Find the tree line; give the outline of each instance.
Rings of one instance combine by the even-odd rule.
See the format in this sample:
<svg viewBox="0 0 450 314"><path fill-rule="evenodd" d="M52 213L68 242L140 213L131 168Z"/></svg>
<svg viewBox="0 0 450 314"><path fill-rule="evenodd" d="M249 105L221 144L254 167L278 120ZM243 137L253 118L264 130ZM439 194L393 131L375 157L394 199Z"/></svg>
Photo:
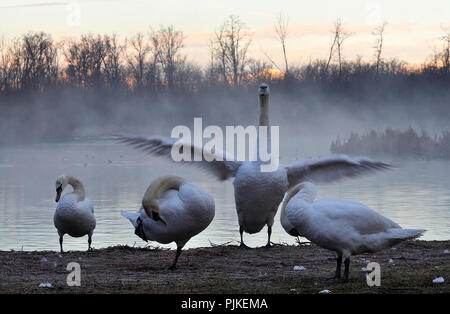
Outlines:
<svg viewBox="0 0 450 314"><path fill-rule="evenodd" d="M94 130L117 130L135 132L134 128L145 128L145 132L161 132L164 128L186 122L186 117L202 116L208 119L209 123L219 125L233 121L237 124L250 123L255 115L255 91L262 81L271 85L272 101L277 107L272 116L275 121L282 121L283 125L312 124L320 117L340 112L350 119L359 119L361 115L379 117L389 114L408 112L409 118L423 120L424 114L444 122L449 117L450 89L449 53L450 49L450 30L444 29L440 46L423 65L412 67L398 58L386 59L383 54L385 30L390 26L385 23L373 29L373 58L365 60L359 57L351 60L344 57L346 45L353 37L340 19L335 22L330 33L331 42L325 58L312 60L304 64L293 64L289 53L289 18L281 14L273 24L273 34L278 40L283 62L277 63L267 51L258 59L251 56L252 33L238 16L230 16L213 33L208 43L208 61L205 67L191 61L184 51L186 34L172 26L164 26L124 38L111 34L86 34L76 38L54 40L50 34L42 32L30 32L12 40L0 40L0 142L12 143L50 141L64 141L78 136L79 129L90 133Z"/></svg>
<svg viewBox="0 0 450 314"><path fill-rule="evenodd" d="M373 130L365 134L361 135L352 132L348 139L342 140L339 138L332 142L330 149L332 153L339 154L362 155L367 155L372 156L386 154L398 157L413 157L435 159L450 159L450 131L445 131L438 135L432 136L425 131L419 132L410 127L404 131L388 128L382 132L377 132Z"/></svg>
<svg viewBox="0 0 450 314"><path fill-rule="evenodd" d="M289 28L288 19L281 15L274 25L274 31L279 41L283 54L283 66L278 65L269 54L265 53L266 58L262 60L253 59L248 52L252 42L251 34L239 17L231 15L219 28L208 43L210 59L208 67L203 68L188 59L182 52L186 37L183 32L171 26L163 26L146 34L138 33L122 41L115 35L100 35L86 34L77 39L54 40L50 34L42 32L30 32L11 41L1 40L0 45L0 91L1 95L19 93L36 92L67 87L83 90L120 90L126 93L193 92L216 86L241 87L257 84L262 81L279 83L290 86L307 82L329 85L362 80L378 80L388 78L438 80L448 83L450 75L450 29L443 29L442 49L433 52L432 58L419 67L409 68L406 62L396 59L383 59L384 33L389 24L385 23L373 29L374 43L374 58L370 61L364 61L359 57L355 60L348 60L343 57L343 46L353 34L346 32L340 19L336 21L332 32L333 38L327 58L314 60L302 65L293 65L288 62L287 43Z"/></svg>

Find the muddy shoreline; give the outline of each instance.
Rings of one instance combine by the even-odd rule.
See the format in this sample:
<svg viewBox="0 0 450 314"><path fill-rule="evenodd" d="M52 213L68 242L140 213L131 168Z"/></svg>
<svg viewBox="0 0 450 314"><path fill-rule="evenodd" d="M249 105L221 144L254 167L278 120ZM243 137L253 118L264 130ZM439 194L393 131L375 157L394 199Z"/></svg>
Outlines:
<svg viewBox="0 0 450 314"><path fill-rule="evenodd" d="M296 245L275 245L272 249L260 248L245 250L233 245L216 246L184 250L179 260L178 269L171 271L167 269L172 262L175 251L156 247L136 248L125 246L118 246L86 252L80 251L71 251L63 253L47 251L0 251L0 293L281 293L285 294L314 293L327 289L334 293L450 293L450 256L445 250L450 250L450 241L407 241L391 249L373 254L366 254L352 257L350 278L347 283L330 282L326 279L332 277L335 269L335 254L310 243L300 243ZM378 262L381 267L381 287L368 287L366 280L366 273L362 269L370 262ZM81 270L81 287L68 287L66 280L70 272L66 269L69 262L79 263ZM433 283L432 280L438 277L444 277L444 283ZM39 287L40 283L51 283L51 288ZM304 266L304 270L293 270L294 266Z"/></svg>

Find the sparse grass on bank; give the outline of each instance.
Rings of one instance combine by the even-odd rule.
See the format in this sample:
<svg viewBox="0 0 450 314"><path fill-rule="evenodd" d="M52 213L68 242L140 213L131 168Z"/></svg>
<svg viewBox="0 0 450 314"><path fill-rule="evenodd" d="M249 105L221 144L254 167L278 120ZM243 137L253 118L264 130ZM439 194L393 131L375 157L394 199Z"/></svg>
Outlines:
<svg viewBox="0 0 450 314"><path fill-rule="evenodd" d="M57 252L43 251L0 251L0 293L285 293L316 293L327 288L332 293L450 293L450 255L443 251L450 248L450 241L407 241L394 248L377 253L353 256L349 283L333 283L326 280L334 274L335 264L335 254L314 245L305 244L292 246L278 245L271 249L260 248L249 250L243 250L231 245L200 248L185 250L180 258L177 271L167 270L174 256L174 251L162 249L119 246L85 252L68 252L61 255ZM370 287L366 284L365 273L361 268L366 267L369 261L378 262L381 266L381 287ZM68 287L65 279L69 273L66 269L68 262L78 262L81 267L81 287ZM50 282L54 288L41 288L38 284ZM443 276L445 283L433 283L432 279ZM307 270L293 271L295 265L305 266Z"/></svg>

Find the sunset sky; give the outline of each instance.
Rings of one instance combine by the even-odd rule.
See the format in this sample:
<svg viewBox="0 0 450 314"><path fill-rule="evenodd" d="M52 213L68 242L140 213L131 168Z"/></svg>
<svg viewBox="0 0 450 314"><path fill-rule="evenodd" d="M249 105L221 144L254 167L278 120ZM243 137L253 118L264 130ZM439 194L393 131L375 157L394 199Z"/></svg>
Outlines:
<svg viewBox="0 0 450 314"><path fill-rule="evenodd" d="M194 1L176 0L153 1L135 0L80 0L76 1L40 0L0 0L0 35L10 39L29 31L43 31L51 33L56 40L65 37L76 37L84 33L117 33L122 39L137 32L147 32L152 28L156 29L161 25L172 25L186 34L184 53L191 60L205 66L208 59L207 41L230 14L238 15L252 33L253 41L250 52L253 57L264 58L264 51L281 63L281 50L275 36L273 25L281 12L289 17L289 31L287 45L289 62L300 63L320 57L326 57L332 38L331 32L333 23L337 18L341 18L347 31L353 33L344 46L344 56L351 59L360 54L365 60L373 58L374 37L371 33L375 25L384 21L389 23L386 30L384 57L396 56L411 63L420 63L430 56L434 48L440 48L439 38L443 33L441 27L450 26L450 0L397 0L393 1L381 0L351 0L339 1L325 0L309 1L279 0L275 1L261 0L256 1L242 0L198 0Z"/></svg>

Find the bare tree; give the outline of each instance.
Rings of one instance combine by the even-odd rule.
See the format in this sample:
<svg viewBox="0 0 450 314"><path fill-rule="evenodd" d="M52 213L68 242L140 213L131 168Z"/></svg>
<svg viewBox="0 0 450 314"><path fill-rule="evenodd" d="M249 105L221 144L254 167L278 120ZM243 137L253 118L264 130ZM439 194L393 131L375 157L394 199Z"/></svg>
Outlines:
<svg viewBox="0 0 450 314"><path fill-rule="evenodd" d="M344 41L352 35L352 34L345 31L344 31L342 22L340 18L334 23L334 28L333 33L334 35L333 42L330 48L330 51L327 63L325 69L325 74L327 73L329 66L330 63L335 52L335 49L337 49L337 54L339 70L339 75L341 75L342 71L342 48Z"/></svg>
<svg viewBox="0 0 450 314"><path fill-rule="evenodd" d="M128 41L131 53L127 53L126 59L130 70L131 77L135 85L135 87L142 88L146 85L145 78L146 65L148 57L151 51L150 45L144 41L145 39L143 33L138 33Z"/></svg>
<svg viewBox="0 0 450 314"><path fill-rule="evenodd" d="M442 65L445 73L449 73L450 71L450 26L446 27L442 27L444 34L441 38L444 44L442 54Z"/></svg>
<svg viewBox="0 0 450 314"><path fill-rule="evenodd" d="M103 82L103 73L104 63L107 53L107 47L104 40L100 35L95 36L88 34L90 35L82 35L80 40L78 41L71 40L66 43L66 48L64 51L65 58L67 65L66 72L69 82L79 87L92 88L100 87Z"/></svg>
<svg viewBox="0 0 450 314"><path fill-rule="evenodd" d="M106 35L104 37L104 42L106 51L105 53L104 64L105 82L107 87L113 87L117 88L121 83L125 77L124 76L123 66L122 61L123 54L127 44L120 44L116 34L110 35L112 36Z"/></svg>
<svg viewBox="0 0 450 314"><path fill-rule="evenodd" d="M245 25L237 16L231 15L221 27L219 31L215 33L215 43L216 55L220 64L222 77L225 82L228 82L228 75L233 85L238 86L245 73L245 69L248 65L247 51L251 43L250 34L245 31Z"/></svg>
<svg viewBox="0 0 450 314"><path fill-rule="evenodd" d="M286 49L286 40L288 32L288 26L289 24L288 17L280 13L277 22L274 27L278 38L281 44L282 48L285 67L285 77L289 77L289 69L287 56Z"/></svg>
<svg viewBox="0 0 450 314"><path fill-rule="evenodd" d="M380 67L382 63L382 58L381 58L384 41L384 32L388 22L384 22L384 23L380 25L375 27L374 31L372 33L376 38L376 42L374 47L375 51L376 65L376 73L378 76L380 69Z"/></svg>
<svg viewBox="0 0 450 314"><path fill-rule="evenodd" d="M182 31L178 31L174 30L173 26L165 27L161 26L160 30L152 32L151 37L153 47L155 51L154 53L157 57L162 66L169 91L172 91L174 87L174 74L176 70L176 62L180 59L179 52L182 47L183 49L185 36L184 36Z"/></svg>
<svg viewBox="0 0 450 314"><path fill-rule="evenodd" d="M272 73L272 66L268 63L262 61L251 59L249 61L249 68L248 73L247 82L251 84L258 84L261 82L267 82L271 81L273 77Z"/></svg>
<svg viewBox="0 0 450 314"><path fill-rule="evenodd" d="M0 92L6 92L10 87L11 81L10 83L11 75L11 61L8 52L8 44L3 35L0 39Z"/></svg>
<svg viewBox="0 0 450 314"><path fill-rule="evenodd" d="M208 84L212 85L218 82L219 80L220 72L218 67L215 62L216 60L216 56L215 41L213 40L209 40L208 42L208 46L210 57L210 63L206 71L205 70L205 74Z"/></svg>
<svg viewBox="0 0 450 314"><path fill-rule="evenodd" d="M39 33L28 33L23 36L21 42L20 56L21 76L21 88L26 89L39 89L46 85L50 85L51 82L56 81L57 77L56 55L57 53L50 35L41 32Z"/></svg>
<svg viewBox="0 0 450 314"><path fill-rule="evenodd" d="M227 52L228 54L226 43L226 39L225 30L223 26L219 31L215 33L215 40L211 45L212 50L212 55L216 57L218 59L218 63L219 71L220 72L222 77L222 81L227 84L228 82L228 77L227 56Z"/></svg>

